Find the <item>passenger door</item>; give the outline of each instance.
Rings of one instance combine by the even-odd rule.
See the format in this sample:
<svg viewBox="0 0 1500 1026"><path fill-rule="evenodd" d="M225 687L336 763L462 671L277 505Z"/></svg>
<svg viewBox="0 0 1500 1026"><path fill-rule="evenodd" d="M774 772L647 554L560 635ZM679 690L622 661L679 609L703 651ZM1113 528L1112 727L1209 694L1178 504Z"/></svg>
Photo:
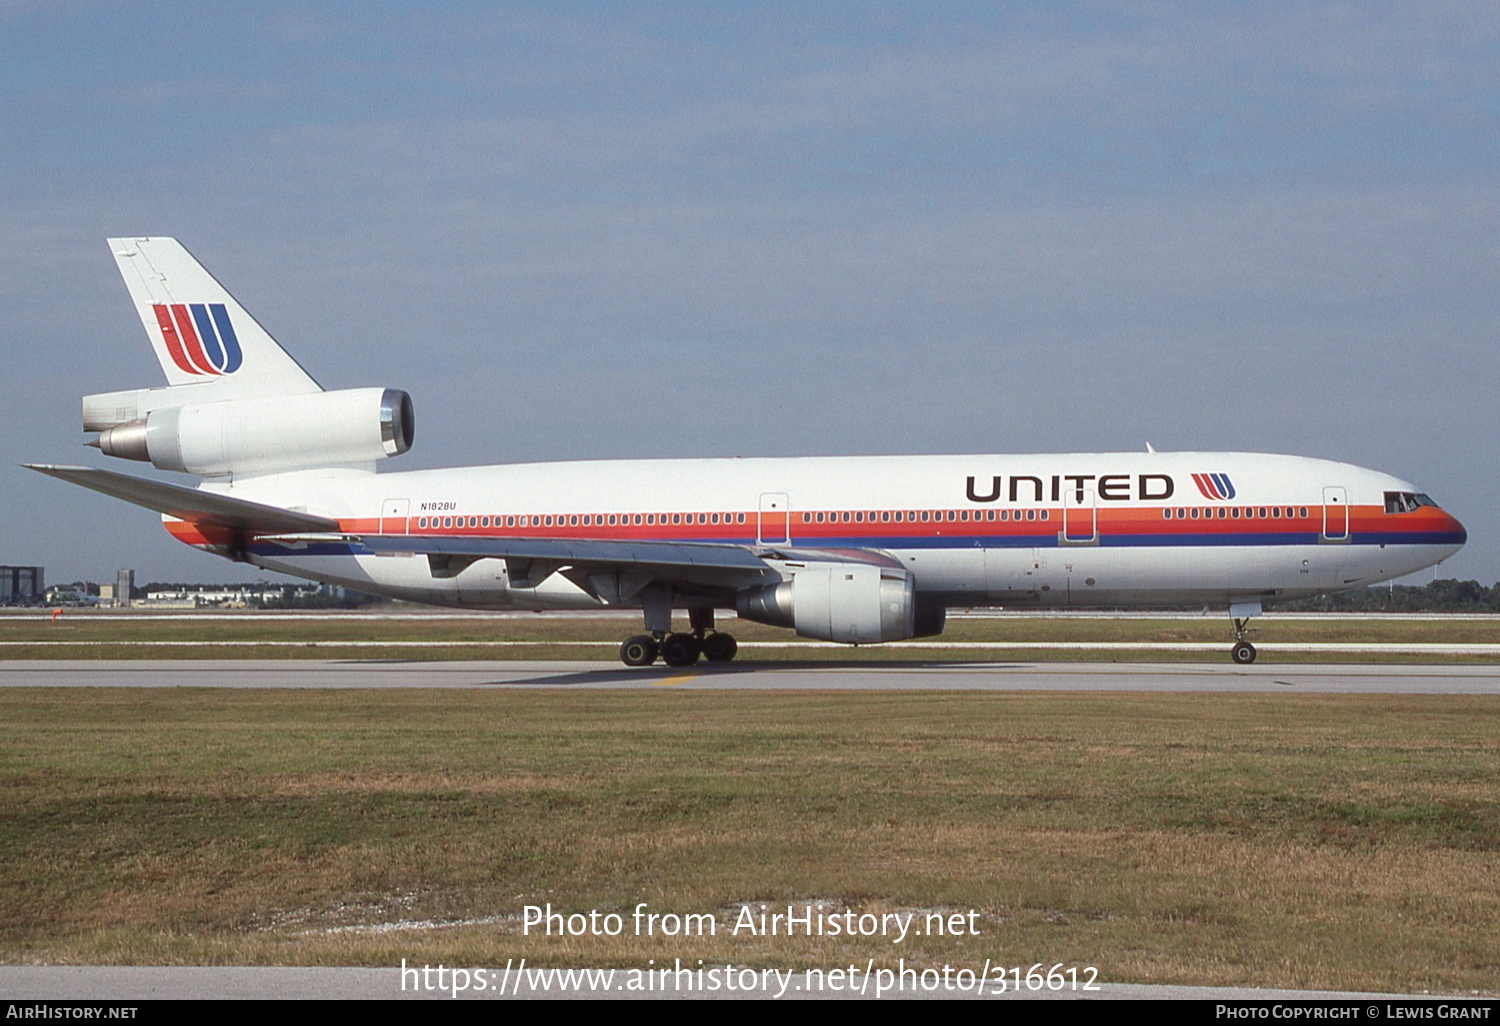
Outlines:
<svg viewBox="0 0 1500 1026"><path fill-rule="evenodd" d="M1346 489L1341 486L1328 486L1323 489L1324 504L1323 509L1323 527L1321 540L1325 542L1346 542L1350 540L1348 503Z"/></svg>

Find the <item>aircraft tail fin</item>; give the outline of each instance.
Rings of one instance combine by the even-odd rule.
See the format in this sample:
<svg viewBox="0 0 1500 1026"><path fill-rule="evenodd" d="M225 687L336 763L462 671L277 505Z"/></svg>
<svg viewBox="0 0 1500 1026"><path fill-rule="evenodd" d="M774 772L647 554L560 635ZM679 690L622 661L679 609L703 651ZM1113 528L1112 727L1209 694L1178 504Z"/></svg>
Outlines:
<svg viewBox="0 0 1500 1026"><path fill-rule="evenodd" d="M170 387L211 384L214 398L237 398L302 394L321 391L321 387L175 239L163 237L109 239L109 244Z"/></svg>

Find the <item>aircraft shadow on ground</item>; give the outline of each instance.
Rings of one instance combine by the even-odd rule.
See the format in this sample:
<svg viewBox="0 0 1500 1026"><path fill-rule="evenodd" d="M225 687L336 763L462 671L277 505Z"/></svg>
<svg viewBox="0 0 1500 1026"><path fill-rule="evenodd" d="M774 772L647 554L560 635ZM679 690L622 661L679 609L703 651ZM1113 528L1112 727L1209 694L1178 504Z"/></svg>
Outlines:
<svg viewBox="0 0 1500 1026"><path fill-rule="evenodd" d="M953 669L1015 670L1025 668L1026 664L963 661L865 660L838 661L830 660L744 662L738 661L729 665L700 664L692 667L673 667L655 666L647 668L614 667L560 674L551 674L482 683L475 686L501 687L523 685L545 686L596 685L615 683L655 684L686 683L688 679L709 680L770 671L826 670L836 672L867 670L904 670L915 671Z"/></svg>

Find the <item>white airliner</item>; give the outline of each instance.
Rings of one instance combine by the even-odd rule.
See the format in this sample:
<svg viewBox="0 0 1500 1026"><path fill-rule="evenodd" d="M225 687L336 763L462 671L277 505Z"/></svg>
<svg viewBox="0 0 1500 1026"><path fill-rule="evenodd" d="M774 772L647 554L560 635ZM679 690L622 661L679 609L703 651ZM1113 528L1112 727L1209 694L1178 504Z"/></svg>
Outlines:
<svg viewBox="0 0 1500 1026"><path fill-rule="evenodd" d="M1190 452L664 460L526 464L376 474L376 462L409 450L414 412L406 392L377 388L324 391L173 238L126 238L109 242L168 381L168 387L85 396L82 425L103 453L203 477L197 489L84 467L30 465L33 469L161 512L168 532L189 545L271 570L406 600L477 609L643 609L645 633L624 640L619 655L629 665L731 660L737 642L713 626L717 609L823 640L862 645L939 634L948 607L1071 608L1209 604L1227 608L1235 630L1234 661L1254 661L1245 626L1265 601L1310 596L1408 575L1457 553L1467 539L1462 525L1409 482L1348 464L1284 455ZM687 610L688 631L672 631L676 610Z"/></svg>

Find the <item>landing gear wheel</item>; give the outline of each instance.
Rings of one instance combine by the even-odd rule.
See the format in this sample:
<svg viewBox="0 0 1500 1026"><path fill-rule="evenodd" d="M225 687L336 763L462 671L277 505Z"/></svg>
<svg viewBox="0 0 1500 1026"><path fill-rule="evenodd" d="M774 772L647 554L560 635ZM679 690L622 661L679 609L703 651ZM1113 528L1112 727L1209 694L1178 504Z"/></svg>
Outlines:
<svg viewBox="0 0 1500 1026"><path fill-rule="evenodd" d="M702 640L702 653L707 660L713 662L726 662L732 660L737 653L737 641L732 635L724 632L716 632L708 635Z"/></svg>
<svg viewBox="0 0 1500 1026"><path fill-rule="evenodd" d="M623 663L628 666L648 666L654 664L659 652L657 642L650 635L638 635L627 638L621 645L618 653Z"/></svg>
<svg viewBox="0 0 1500 1026"><path fill-rule="evenodd" d="M691 666L697 662L700 652L699 640L691 634L675 633L667 636L661 644L661 654L664 662L669 666L678 667Z"/></svg>
<svg viewBox="0 0 1500 1026"><path fill-rule="evenodd" d="M1241 641L1234 646L1231 654L1234 662L1243 665L1254 663L1257 654L1254 646L1247 641Z"/></svg>

